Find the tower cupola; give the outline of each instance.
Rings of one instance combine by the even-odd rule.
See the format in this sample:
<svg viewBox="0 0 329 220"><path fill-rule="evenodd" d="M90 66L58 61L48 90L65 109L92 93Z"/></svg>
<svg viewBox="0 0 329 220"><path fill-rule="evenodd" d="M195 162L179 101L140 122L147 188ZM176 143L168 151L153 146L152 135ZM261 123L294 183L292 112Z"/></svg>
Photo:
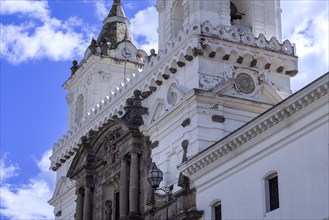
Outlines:
<svg viewBox="0 0 329 220"><path fill-rule="evenodd" d="M102 29L97 39L97 43L100 45L106 45L104 49L103 49L103 54L107 55L107 53L105 49L113 50L117 49L118 45L119 44L123 41L128 41L133 44L133 39L130 32L130 23L128 19L127 19L123 10L122 5L120 0L114 0L112 7L107 17L104 19L103 24L104 24Z"/></svg>

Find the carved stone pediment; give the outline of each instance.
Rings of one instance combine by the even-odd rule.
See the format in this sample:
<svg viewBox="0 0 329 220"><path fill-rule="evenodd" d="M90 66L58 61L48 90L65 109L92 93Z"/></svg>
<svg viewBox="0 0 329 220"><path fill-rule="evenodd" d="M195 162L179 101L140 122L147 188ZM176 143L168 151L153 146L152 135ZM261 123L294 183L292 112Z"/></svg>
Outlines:
<svg viewBox="0 0 329 220"><path fill-rule="evenodd" d="M86 170L94 170L99 168L99 166L109 166L112 164L117 162L120 154L119 151L119 147L115 143L117 142L124 132L128 130L126 126L113 120L109 120L109 122L105 125L97 132L89 132L88 138L85 136L81 138L81 144L79 144L79 149L72 162L67 175L68 177L76 180L80 178L86 174Z"/></svg>
<svg viewBox="0 0 329 220"><path fill-rule="evenodd" d="M272 105L276 104L283 100L283 99L278 93L277 89L272 86L265 78L264 75L260 74L256 72L239 70L241 71L236 72L232 77L225 80L219 83L210 90L214 94L231 96L244 99L260 102L266 103Z"/></svg>
<svg viewBox="0 0 329 220"><path fill-rule="evenodd" d="M110 120L96 132L90 131L88 135L81 138L81 143L69 169L67 176L71 179L76 180L77 208L76 219L109 219L111 215L113 220L119 216L119 201L126 201L130 200L137 201L130 206L135 212L130 213L125 212L124 215L134 216L137 213L140 217L143 209L133 205L139 203L145 204L146 192L144 188L148 186L146 174L149 169L151 161L151 147L148 138L142 135L134 125L128 124L130 119L126 120L125 115L122 119L114 118ZM113 201L113 213L110 212L112 207L108 204ZM141 190L135 191L128 190L135 187ZM123 202L126 206L129 202ZM134 113L129 116L134 117Z"/></svg>

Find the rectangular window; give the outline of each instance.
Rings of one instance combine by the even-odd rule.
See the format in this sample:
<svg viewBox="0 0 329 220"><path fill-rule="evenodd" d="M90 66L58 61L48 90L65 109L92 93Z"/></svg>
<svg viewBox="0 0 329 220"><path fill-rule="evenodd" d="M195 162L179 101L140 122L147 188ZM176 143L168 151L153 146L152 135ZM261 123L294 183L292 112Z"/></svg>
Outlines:
<svg viewBox="0 0 329 220"><path fill-rule="evenodd" d="M278 182L278 177L276 176L269 179L268 178L269 195L269 211L275 210L275 209L279 208L279 199Z"/></svg>
<svg viewBox="0 0 329 220"><path fill-rule="evenodd" d="M214 212L215 220L222 220L222 213L221 204L217 204L219 205L214 206Z"/></svg>
<svg viewBox="0 0 329 220"><path fill-rule="evenodd" d="M264 179L265 181L265 194L266 208L266 212L270 212L271 211L279 208L279 194L278 177L277 173L273 173L269 175Z"/></svg>

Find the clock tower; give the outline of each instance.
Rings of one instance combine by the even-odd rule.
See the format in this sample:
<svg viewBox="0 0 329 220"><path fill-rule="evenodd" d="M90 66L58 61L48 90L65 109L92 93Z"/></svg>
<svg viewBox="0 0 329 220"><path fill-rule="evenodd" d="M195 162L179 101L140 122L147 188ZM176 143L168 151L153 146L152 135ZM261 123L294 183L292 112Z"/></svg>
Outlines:
<svg viewBox="0 0 329 220"><path fill-rule="evenodd" d="M68 91L67 98L67 102L69 106L69 129L77 129L86 118L90 114L97 110L100 104L105 103L111 94L115 93L124 89L127 83L131 80L133 75L143 67L145 59L147 59L147 54L143 51L137 49L130 31L130 23L125 15L120 1L114 1L111 9L108 15L104 20L102 29L97 39L92 39L90 44L85 53L84 57L80 62L74 61L71 70L71 77L64 83L63 87Z"/></svg>

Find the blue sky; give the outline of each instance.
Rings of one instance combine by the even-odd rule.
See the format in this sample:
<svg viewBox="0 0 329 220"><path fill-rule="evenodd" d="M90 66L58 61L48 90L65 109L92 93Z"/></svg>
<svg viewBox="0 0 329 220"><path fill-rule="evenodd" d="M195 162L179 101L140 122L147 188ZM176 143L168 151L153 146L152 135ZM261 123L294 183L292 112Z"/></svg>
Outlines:
<svg viewBox="0 0 329 220"><path fill-rule="evenodd" d="M54 173L49 170L49 162L50 150L52 146L67 130L67 115L66 92L61 86L70 75L70 68L73 59L80 61L93 36L97 36L102 27L102 20L106 17L113 0L86 1L88 0L65 1L55 0L49 1L1 0L0 11L1 15L0 30L1 42L0 51L1 85L1 147L0 170L1 184L0 195L1 199L0 214L0 219L11 219L52 218L52 207L47 205L47 200L51 198L54 187ZM328 25L328 2L324 0L301 1L297 0L281 0L283 39L288 39L297 46L297 54L299 58L299 74L292 79L292 88L294 92L308 84L328 71ZM134 38L143 40L136 43L147 52L152 48L157 48L157 16L154 8L155 0L123 0L123 5L127 16L131 21Z"/></svg>

